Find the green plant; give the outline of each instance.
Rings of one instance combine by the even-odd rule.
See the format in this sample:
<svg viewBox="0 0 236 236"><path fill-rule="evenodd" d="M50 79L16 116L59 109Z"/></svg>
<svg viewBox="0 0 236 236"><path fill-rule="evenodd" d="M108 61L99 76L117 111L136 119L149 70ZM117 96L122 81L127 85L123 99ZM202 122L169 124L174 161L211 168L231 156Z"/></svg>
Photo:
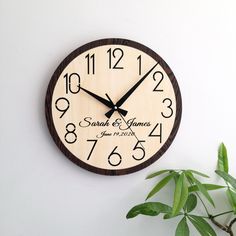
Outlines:
<svg viewBox="0 0 236 236"><path fill-rule="evenodd" d="M166 175L154 187L147 196L146 201L155 195L164 187L166 187L169 182L173 181L174 190L172 206L170 206L161 202L147 202L134 206L127 214L126 218L133 218L140 214L150 216L156 216L162 213L163 215L163 219L169 219L175 217L179 217L180 221L177 226L175 233L176 236L186 236L190 235L189 224L190 222L202 236L216 236L216 233L210 224L213 224L231 236L233 236L232 226L236 221L236 179L229 174L227 151L225 144L221 143L218 150L218 163L216 173L218 175L223 179L226 185L224 186L208 183L202 183L198 177L209 178L206 174L193 170L161 170L150 175L146 179L154 178L162 175ZM217 214L211 214L206 202L215 207L214 201L209 193L212 190L220 190L224 189L230 204L231 209ZM220 223L217 219L220 216L227 215L231 213L231 217L227 224ZM194 213L201 203L205 211L206 215L201 215Z"/></svg>

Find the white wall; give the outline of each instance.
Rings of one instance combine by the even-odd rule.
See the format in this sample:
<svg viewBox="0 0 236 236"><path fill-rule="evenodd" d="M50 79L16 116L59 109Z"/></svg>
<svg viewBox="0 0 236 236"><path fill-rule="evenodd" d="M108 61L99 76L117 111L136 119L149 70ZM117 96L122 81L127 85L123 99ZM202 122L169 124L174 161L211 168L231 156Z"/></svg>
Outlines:
<svg viewBox="0 0 236 236"><path fill-rule="evenodd" d="M216 163L216 152L219 142L224 141L228 147L231 165L231 173L236 175L236 109L235 105L236 97L236 2L232 0L148 0L144 1L130 0L113 1L109 0L39 0L0 0L0 132L0 236L94 236L121 236L134 235L139 236L174 235L176 219L162 222L160 217L156 218L140 217L129 221L125 219L126 212L135 204L142 202L155 181L143 181L147 174L163 168L191 168L198 169L213 176ZM74 49L89 41L107 37L122 37L137 41L150 47L163 57L173 70L177 78L182 92L183 102L183 117L179 132L171 147L161 159L146 169L130 175L116 177L102 176L83 170L65 158L54 144L47 129L44 114L44 97L49 80L53 72L62 59ZM170 203L171 199L168 191L163 191L158 198ZM224 199L219 193L221 209L227 209L227 204L221 204Z"/></svg>

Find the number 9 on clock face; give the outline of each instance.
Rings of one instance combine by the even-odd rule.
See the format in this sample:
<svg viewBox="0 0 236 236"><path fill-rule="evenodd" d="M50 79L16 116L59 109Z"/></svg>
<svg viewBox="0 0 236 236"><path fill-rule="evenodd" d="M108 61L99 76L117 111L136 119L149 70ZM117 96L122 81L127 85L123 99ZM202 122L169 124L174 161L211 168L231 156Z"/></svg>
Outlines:
<svg viewBox="0 0 236 236"><path fill-rule="evenodd" d="M108 175L119 175L131 173L142 169L160 158L169 147L177 132L181 118L182 107L180 90L176 79L171 69L159 55L149 48L139 43L129 40L112 38L94 41L78 48L66 57L58 67L51 78L46 95L45 109L48 128L55 142L61 151L72 161L81 167L96 173Z"/></svg>

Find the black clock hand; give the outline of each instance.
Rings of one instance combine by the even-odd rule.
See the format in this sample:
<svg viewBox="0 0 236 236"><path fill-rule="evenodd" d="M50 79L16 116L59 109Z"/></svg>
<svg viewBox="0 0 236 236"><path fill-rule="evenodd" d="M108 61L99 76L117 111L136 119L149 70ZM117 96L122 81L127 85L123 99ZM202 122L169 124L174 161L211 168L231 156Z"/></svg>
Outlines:
<svg viewBox="0 0 236 236"><path fill-rule="evenodd" d="M117 111L123 115L123 116L127 116L126 115L128 112L127 111L117 107L118 106L114 105L113 101L111 99L107 93L105 95L107 96L108 100L112 103L113 107L113 109L112 109L105 114L106 116L106 117L110 118L115 111Z"/></svg>
<svg viewBox="0 0 236 236"><path fill-rule="evenodd" d="M93 97L97 100L99 101L108 107L114 109L114 104L107 100L102 97L99 96L95 94L90 91L86 90L87 89L81 87L79 88L88 94ZM127 111L122 109L119 109L122 115L123 113L124 117L127 113ZM110 118L109 116L108 118Z"/></svg>
<svg viewBox="0 0 236 236"><path fill-rule="evenodd" d="M135 90L145 79L153 70L159 63L156 63L141 79L129 90L128 91L125 95L120 98L116 104L117 107L120 107L128 98Z"/></svg>
<svg viewBox="0 0 236 236"><path fill-rule="evenodd" d="M85 92L99 101L110 108L113 108L113 104L109 101L95 94L90 91L89 91L84 88L81 87L79 88Z"/></svg>

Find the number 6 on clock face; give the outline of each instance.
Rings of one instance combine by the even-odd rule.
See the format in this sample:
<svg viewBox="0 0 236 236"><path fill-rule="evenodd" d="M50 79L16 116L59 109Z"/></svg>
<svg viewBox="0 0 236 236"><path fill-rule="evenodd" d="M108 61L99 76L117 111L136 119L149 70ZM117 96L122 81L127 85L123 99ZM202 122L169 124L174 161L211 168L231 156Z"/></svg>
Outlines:
<svg viewBox="0 0 236 236"><path fill-rule="evenodd" d="M94 41L78 48L66 57L58 67L51 78L46 95L45 109L48 128L55 142L65 156L78 165L93 172L108 175L119 175L131 173L142 169L160 158L169 147L177 132L181 118L182 106L180 90L176 79L171 69L161 57L149 48L139 43L129 40L112 38Z"/></svg>

